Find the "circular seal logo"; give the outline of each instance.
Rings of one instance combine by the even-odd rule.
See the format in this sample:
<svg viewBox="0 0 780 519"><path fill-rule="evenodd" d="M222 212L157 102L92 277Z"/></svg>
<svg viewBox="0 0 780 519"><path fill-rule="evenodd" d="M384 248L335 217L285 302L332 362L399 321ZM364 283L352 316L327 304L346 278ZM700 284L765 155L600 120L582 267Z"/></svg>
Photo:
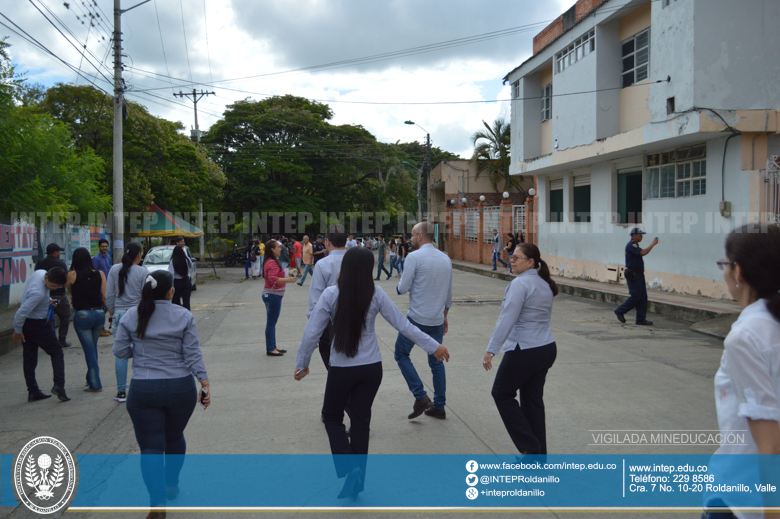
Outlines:
<svg viewBox="0 0 780 519"><path fill-rule="evenodd" d="M76 489L77 480L74 459L65 445L55 438L45 436L33 439L25 445L16 459L14 466L14 486L21 501L25 506L34 512L41 514L49 514L59 511L68 504Z"/></svg>

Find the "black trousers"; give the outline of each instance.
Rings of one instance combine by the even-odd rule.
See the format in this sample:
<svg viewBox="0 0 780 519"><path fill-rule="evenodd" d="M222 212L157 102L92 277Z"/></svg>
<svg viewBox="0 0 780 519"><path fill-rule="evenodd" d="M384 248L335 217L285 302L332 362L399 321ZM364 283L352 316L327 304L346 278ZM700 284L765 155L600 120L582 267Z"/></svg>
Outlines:
<svg viewBox="0 0 780 519"><path fill-rule="evenodd" d="M51 326L47 324L45 319L26 319L23 328L23 334L25 338L23 345L23 370L28 392L33 393L40 390L36 380L35 372L38 360L38 347L50 356L52 365L54 385L64 389L65 383L64 355L62 348Z"/></svg>
<svg viewBox="0 0 780 519"><path fill-rule="evenodd" d="M190 299L192 288L191 279L188 277L181 279L174 279L174 295L172 301L173 304L183 306L190 311Z"/></svg>
<svg viewBox="0 0 780 519"><path fill-rule="evenodd" d="M530 454L547 454L545 415L543 392L546 375L556 358L557 352L556 342L543 346L524 350L519 347L505 354L498 369L492 390L492 395L505 426L518 451ZM519 403L516 397L518 390L520 394Z"/></svg>
<svg viewBox="0 0 780 519"><path fill-rule="evenodd" d="M58 335L59 344L66 342L68 331L69 323L71 316L71 306L67 295L63 294L58 296L53 296L52 299L57 299L59 302L55 309L55 315L59 318ZM49 325L53 329L58 329L55 326L55 321L53 318Z"/></svg>
<svg viewBox="0 0 780 519"><path fill-rule="evenodd" d="M324 421L338 477L343 477L357 465L365 475L365 465L369 447L369 435L372 404L381 384L383 373L381 361L373 364L349 367L331 366L328 373L323 410ZM347 436L343 418L348 401L350 406L351 438Z"/></svg>

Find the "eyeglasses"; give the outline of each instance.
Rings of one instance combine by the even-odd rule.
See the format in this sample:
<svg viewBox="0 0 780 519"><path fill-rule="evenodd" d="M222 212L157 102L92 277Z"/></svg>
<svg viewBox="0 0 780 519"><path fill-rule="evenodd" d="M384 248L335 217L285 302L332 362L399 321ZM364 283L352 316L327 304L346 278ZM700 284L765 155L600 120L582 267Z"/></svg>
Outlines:
<svg viewBox="0 0 780 519"><path fill-rule="evenodd" d="M512 255L510 259L511 261L520 260L520 259L527 260L531 258L526 257L522 257L514 255Z"/></svg>
<svg viewBox="0 0 780 519"><path fill-rule="evenodd" d="M716 261L716 263L720 270L725 270L725 269L728 265L729 267L735 264L735 262L724 260L718 260L720 261Z"/></svg>

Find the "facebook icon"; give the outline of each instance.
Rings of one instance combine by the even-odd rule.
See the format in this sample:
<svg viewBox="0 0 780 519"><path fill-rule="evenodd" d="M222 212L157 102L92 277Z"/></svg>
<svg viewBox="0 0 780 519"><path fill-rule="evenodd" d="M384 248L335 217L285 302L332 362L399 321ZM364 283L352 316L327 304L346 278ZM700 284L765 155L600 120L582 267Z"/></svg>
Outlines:
<svg viewBox="0 0 780 519"><path fill-rule="evenodd" d="M472 460L472 461L467 462L466 467L467 471L471 473L473 473L477 471L478 470L478 466L477 462Z"/></svg>

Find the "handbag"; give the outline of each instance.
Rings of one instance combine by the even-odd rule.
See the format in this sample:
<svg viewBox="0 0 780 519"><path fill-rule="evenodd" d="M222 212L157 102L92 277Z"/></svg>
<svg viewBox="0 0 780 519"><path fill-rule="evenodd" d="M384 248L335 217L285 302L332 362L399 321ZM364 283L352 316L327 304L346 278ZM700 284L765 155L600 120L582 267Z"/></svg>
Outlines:
<svg viewBox="0 0 780 519"><path fill-rule="evenodd" d="M256 262L258 258L257 254L255 252L251 252L249 258L252 263Z"/></svg>

